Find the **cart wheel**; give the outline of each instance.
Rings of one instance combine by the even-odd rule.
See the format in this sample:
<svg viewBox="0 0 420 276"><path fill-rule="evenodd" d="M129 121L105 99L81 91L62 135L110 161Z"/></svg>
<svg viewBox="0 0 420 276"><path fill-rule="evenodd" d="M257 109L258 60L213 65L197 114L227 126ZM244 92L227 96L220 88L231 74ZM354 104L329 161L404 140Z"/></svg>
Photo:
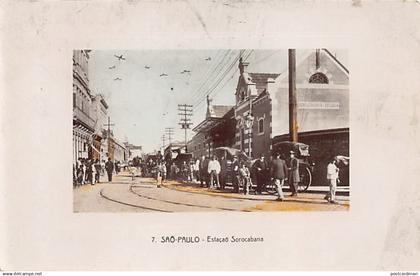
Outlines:
<svg viewBox="0 0 420 276"><path fill-rule="evenodd" d="M266 188L267 193L271 194L275 194L277 193L276 184L275 186L274 181L268 181L270 182L266 185L265 189Z"/></svg>
<svg viewBox="0 0 420 276"><path fill-rule="evenodd" d="M312 180L312 174L309 168L307 167L305 167L300 170L300 180L298 187L299 192L302 192L307 190L311 184Z"/></svg>

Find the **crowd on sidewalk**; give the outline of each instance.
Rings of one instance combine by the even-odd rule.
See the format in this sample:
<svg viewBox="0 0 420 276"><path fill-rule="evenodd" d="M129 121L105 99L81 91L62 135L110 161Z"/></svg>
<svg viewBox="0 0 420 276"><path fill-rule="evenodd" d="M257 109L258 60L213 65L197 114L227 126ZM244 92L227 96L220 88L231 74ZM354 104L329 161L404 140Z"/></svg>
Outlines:
<svg viewBox="0 0 420 276"><path fill-rule="evenodd" d="M194 159L184 162L178 167L174 162L170 165L163 160L157 160L155 167L155 174L157 182L157 187L161 187L162 183L167 179L184 181L192 183L196 183L199 187L203 187L213 190L226 190L226 186L229 180L235 193L239 193L241 189L243 194L249 194L252 188L255 194L262 194L268 184L273 184L277 194L277 201L283 201L285 197L283 187L287 180L291 191L291 197L297 197L299 191L298 187L301 180L299 172L299 162L293 151L291 151L288 160L281 159L280 154L275 154L267 161L263 155L252 164L252 167L247 161L239 160L237 156L233 156L233 160L229 161L223 156L219 159L214 155L210 158L203 156L199 159ZM335 199L336 186L339 181L339 169L336 165L337 161L334 157L327 167L327 178L330 188L330 192L324 198L331 203L337 203Z"/></svg>
<svg viewBox="0 0 420 276"><path fill-rule="evenodd" d="M83 158L79 158L75 164L73 164L73 187L78 187L87 184L95 185L96 183L100 183L100 179L104 176L106 171L108 182L112 182L112 177L114 173L118 174L124 167L120 161L113 162L109 157L108 161L95 159Z"/></svg>

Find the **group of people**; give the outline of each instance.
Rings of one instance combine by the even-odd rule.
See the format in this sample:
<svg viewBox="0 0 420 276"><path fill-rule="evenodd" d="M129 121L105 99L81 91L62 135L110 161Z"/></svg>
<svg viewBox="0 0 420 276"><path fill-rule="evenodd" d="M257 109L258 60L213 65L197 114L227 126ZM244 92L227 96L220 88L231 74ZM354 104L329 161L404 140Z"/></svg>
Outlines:
<svg viewBox="0 0 420 276"><path fill-rule="evenodd" d="M97 159L79 158L75 164L73 164L73 185L76 187L87 184L95 185L95 184L100 182L100 178L106 170L108 178L108 181L111 182L114 171L117 175L121 170L121 164L119 161L113 162L110 157L106 163L104 160L100 161Z"/></svg>
<svg viewBox="0 0 420 276"><path fill-rule="evenodd" d="M240 160L235 155L229 169L228 168L228 162L223 155L219 160L215 155L210 158L203 156L199 159L195 159L183 162L180 168L173 162L169 167L169 178L175 179L175 176L181 175L182 180L191 181L197 181L201 187L206 187L210 189L224 190L229 177L235 193L239 193L241 186L243 194L248 194L254 182L256 181L255 194L262 194L265 188L268 183L273 183L278 194L277 201L283 201L285 197L283 187L286 181L288 182L292 197L298 196L300 179L299 166L299 161L295 156L295 151L290 151L287 160L281 158L280 153L276 153L267 161L263 155L255 161L252 167L252 179L250 169L246 161ZM327 177L330 187L330 191L324 198L329 202L336 203L335 196L336 187L339 181L338 174L337 159L333 157L327 168ZM166 163L163 161L158 163L157 169L158 188L167 177L168 168Z"/></svg>

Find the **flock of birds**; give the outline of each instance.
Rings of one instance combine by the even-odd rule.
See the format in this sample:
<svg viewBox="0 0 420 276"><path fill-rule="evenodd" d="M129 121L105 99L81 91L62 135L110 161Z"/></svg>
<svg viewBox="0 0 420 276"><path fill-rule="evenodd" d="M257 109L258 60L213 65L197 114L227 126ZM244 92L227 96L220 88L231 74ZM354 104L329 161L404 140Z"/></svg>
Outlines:
<svg viewBox="0 0 420 276"><path fill-rule="evenodd" d="M124 61L127 59L121 54L122 55L115 55L114 53L114 57L118 59L119 62ZM180 74L191 74L191 71L189 70L184 69ZM169 75L166 73L162 73L158 76L161 77L166 77ZM116 68L116 65L115 65L108 67L108 69L112 70ZM119 77L117 77L113 79L115 80L113 81L120 81L123 79ZM147 65L145 65L144 68L148 70L152 68L151 67ZM211 57L208 57L204 60L208 61L211 61ZM173 88L170 89L173 91Z"/></svg>

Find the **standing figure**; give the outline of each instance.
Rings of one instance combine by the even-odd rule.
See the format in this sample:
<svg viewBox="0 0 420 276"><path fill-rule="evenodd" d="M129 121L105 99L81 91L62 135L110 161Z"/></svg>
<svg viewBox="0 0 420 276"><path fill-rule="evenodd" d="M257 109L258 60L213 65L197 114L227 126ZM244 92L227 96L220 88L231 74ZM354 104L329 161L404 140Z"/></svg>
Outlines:
<svg viewBox="0 0 420 276"><path fill-rule="evenodd" d="M219 174L221 169L220 164L217 159L216 156L213 156L212 160L209 162L208 166L208 170L207 170L210 175L210 189L215 189L213 188L219 189L220 187L219 178ZM214 186L214 181L216 182Z"/></svg>
<svg viewBox="0 0 420 276"><path fill-rule="evenodd" d="M221 170L220 171L220 187L221 189L225 189L225 187L227 179L227 174L228 164L226 159L225 156L222 156L220 163Z"/></svg>
<svg viewBox="0 0 420 276"><path fill-rule="evenodd" d="M337 203L335 199L337 184L338 183L340 182L339 177L339 169L336 164L337 164L337 159L333 158L327 167L327 179L329 183L330 188L330 192L325 197L325 199L329 201L331 203Z"/></svg>
<svg viewBox="0 0 420 276"><path fill-rule="evenodd" d="M198 180L199 182L199 176L200 164L200 160L197 158L196 158L194 166L194 176L197 182Z"/></svg>
<svg viewBox="0 0 420 276"><path fill-rule="evenodd" d="M300 182L299 167L299 162L295 155L294 151L290 151L290 170L289 185L292 192L291 196L297 196L298 190L298 183Z"/></svg>
<svg viewBox="0 0 420 276"><path fill-rule="evenodd" d="M199 175L200 173L200 186L204 187L205 186L206 186L208 181L207 178L207 172L208 162L207 158L203 155L201 160L200 163L200 170Z"/></svg>
<svg viewBox="0 0 420 276"><path fill-rule="evenodd" d="M87 178L86 176L87 182L87 183L91 183L89 184L93 185L93 165L92 160L88 159L86 163L86 172Z"/></svg>
<svg viewBox="0 0 420 276"><path fill-rule="evenodd" d="M114 164L111 160L111 158L108 158L108 160L105 164L105 168L107 172L108 178L108 182L112 182L112 176L114 169Z"/></svg>
<svg viewBox="0 0 420 276"><path fill-rule="evenodd" d="M157 188L160 188L166 176L166 166L163 162L159 162L157 166L157 172L156 176L157 182Z"/></svg>
<svg viewBox="0 0 420 276"><path fill-rule="evenodd" d="M183 181L184 179L185 181L188 180L188 169L189 171L188 164L185 162L187 161L183 161L181 168L182 174Z"/></svg>
<svg viewBox="0 0 420 276"><path fill-rule="evenodd" d="M284 184L284 182L288 175L288 169L285 161L281 159L280 158L280 154L276 152L275 157L271 163L271 175L274 181L277 190L278 196L277 200L279 201L283 201L284 200L284 196L282 188Z"/></svg>
<svg viewBox="0 0 420 276"><path fill-rule="evenodd" d="M267 161L265 159L264 155L261 155L259 159L255 161L255 167L256 177L257 183L256 194L261 194L266 184L267 180L267 175L269 175L269 169Z"/></svg>
<svg viewBox="0 0 420 276"><path fill-rule="evenodd" d="M241 181L243 184L243 192L245 195L248 194L250 186L251 186L251 181L250 172L248 168L245 163L246 162L242 162L240 170Z"/></svg>
<svg viewBox="0 0 420 276"><path fill-rule="evenodd" d="M188 169L189 181L191 181L191 183L194 179L194 168L195 164L193 160L191 159L189 162L189 171Z"/></svg>
<svg viewBox="0 0 420 276"><path fill-rule="evenodd" d="M95 183L99 183L100 182L101 166L101 165L98 159L96 159L95 162L94 166L95 170Z"/></svg>
<svg viewBox="0 0 420 276"><path fill-rule="evenodd" d="M161 167L160 170L161 168L162 178L162 183L166 180L167 176L167 170L166 163L165 161L161 163Z"/></svg>
<svg viewBox="0 0 420 276"><path fill-rule="evenodd" d="M234 192L237 193L239 193L239 185L240 181L239 170L240 168L238 158L237 156L234 156L233 162L231 168L231 174L232 184L234 188Z"/></svg>

